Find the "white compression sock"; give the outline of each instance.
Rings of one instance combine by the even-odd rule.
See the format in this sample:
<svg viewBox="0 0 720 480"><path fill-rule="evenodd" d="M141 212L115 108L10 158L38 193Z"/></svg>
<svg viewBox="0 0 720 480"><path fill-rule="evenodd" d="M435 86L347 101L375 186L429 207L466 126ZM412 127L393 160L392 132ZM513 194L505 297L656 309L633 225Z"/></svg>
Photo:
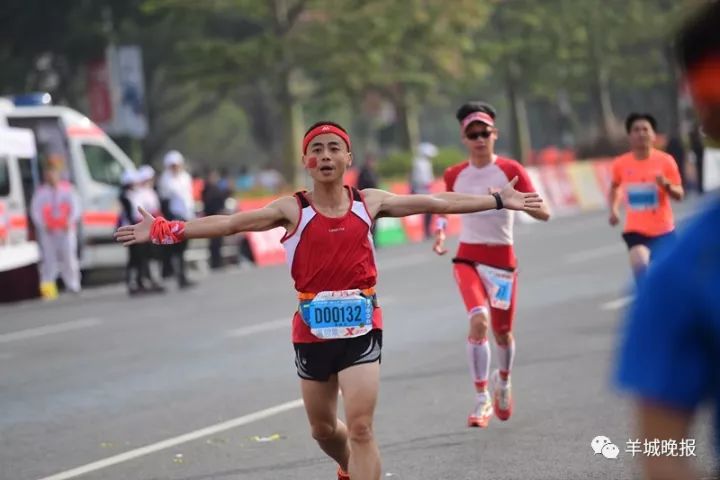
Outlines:
<svg viewBox="0 0 720 480"><path fill-rule="evenodd" d="M497 347L498 361L500 373L500 384L503 386L507 385L508 381L503 379L503 375L509 378L515 354L515 343L513 338L507 346L496 345Z"/></svg>
<svg viewBox="0 0 720 480"><path fill-rule="evenodd" d="M489 344L486 338L478 341L468 338L466 346L470 371L478 396L487 395L487 385L489 374L490 360L491 354Z"/></svg>

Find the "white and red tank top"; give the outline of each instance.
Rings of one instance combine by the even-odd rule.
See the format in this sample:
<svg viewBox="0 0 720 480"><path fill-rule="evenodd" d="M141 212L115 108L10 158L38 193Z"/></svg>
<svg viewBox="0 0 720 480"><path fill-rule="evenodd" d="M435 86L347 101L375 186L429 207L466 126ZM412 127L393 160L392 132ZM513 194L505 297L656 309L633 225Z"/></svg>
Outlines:
<svg viewBox="0 0 720 480"><path fill-rule="evenodd" d="M464 214L461 217L460 245L456 257L503 268L515 268L516 261L513 248L513 239L514 211L503 209ZM444 175L446 191L477 195L485 195L501 189L515 176L519 178L514 188L521 192L535 192L534 188L526 170L519 162L505 157L495 156L490 164L479 168L467 161L448 168Z"/></svg>
<svg viewBox="0 0 720 480"><path fill-rule="evenodd" d="M298 292L307 293L353 289L368 289L375 286L377 278L374 247L371 230L373 221L367 209L361 192L355 188L345 187L351 201L349 210L341 217L334 218L325 216L316 210L304 192L295 193L300 213L298 224L294 231L287 233L281 241L286 251L286 256L295 288ZM292 337L293 343L310 343L323 341L313 335L297 311L293 317ZM373 316L373 328L382 329L382 316L380 308L375 308Z"/></svg>

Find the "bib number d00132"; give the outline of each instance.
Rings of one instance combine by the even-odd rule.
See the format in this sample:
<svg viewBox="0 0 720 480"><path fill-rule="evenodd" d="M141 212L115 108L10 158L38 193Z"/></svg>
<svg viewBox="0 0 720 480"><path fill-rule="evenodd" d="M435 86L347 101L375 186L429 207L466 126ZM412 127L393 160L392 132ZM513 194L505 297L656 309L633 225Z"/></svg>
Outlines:
<svg viewBox="0 0 720 480"><path fill-rule="evenodd" d="M310 328L313 335L319 338L326 339L351 338L363 335L369 332L372 328L373 305L371 299L363 296L359 290L351 290L336 292L320 292L311 302L301 303L300 312L304 321Z"/></svg>
<svg viewBox="0 0 720 480"><path fill-rule="evenodd" d="M503 310L508 310L512 301L513 284L515 279L515 272L496 268L480 264L476 267L481 280L489 296L490 306Z"/></svg>

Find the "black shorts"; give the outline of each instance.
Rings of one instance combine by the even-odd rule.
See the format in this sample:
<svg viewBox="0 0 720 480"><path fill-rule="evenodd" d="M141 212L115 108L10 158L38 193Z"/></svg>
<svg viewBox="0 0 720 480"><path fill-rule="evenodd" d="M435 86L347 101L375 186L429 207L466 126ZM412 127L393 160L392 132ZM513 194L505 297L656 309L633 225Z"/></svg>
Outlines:
<svg viewBox="0 0 720 480"><path fill-rule="evenodd" d="M382 330L374 329L362 336L346 339L337 339L314 343L294 343L296 355L295 362L298 376L305 380L328 381L330 376L354 365L381 361L382 337Z"/></svg>
<svg viewBox="0 0 720 480"><path fill-rule="evenodd" d="M628 232L621 234L627 246L628 250L638 245L642 245L647 247L653 254L656 249L672 242L676 239L676 233L673 231L666 234L655 236L649 236L634 232Z"/></svg>

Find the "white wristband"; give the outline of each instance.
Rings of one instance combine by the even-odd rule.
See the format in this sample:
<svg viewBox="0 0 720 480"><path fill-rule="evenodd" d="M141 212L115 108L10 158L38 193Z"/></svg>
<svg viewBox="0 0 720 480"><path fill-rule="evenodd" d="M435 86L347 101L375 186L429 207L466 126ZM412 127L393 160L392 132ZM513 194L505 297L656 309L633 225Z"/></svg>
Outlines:
<svg viewBox="0 0 720 480"><path fill-rule="evenodd" d="M447 219L444 217L438 217L436 220L436 231L443 231L446 229L447 225Z"/></svg>

